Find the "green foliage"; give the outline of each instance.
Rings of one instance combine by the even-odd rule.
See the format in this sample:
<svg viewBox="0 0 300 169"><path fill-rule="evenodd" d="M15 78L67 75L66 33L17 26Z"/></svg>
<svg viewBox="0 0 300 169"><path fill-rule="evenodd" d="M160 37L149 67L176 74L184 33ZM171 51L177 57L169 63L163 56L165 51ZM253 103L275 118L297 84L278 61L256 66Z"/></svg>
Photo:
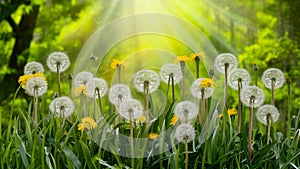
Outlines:
<svg viewBox="0 0 300 169"><path fill-rule="evenodd" d="M300 164L300 134L299 125L300 113L299 109L300 105L300 72L298 68L300 61L299 43L293 39L288 31L282 35L277 32L279 19L266 9L258 12L249 8L261 3L252 1L229 3L223 2L219 4L205 1L203 3L195 4L191 10L181 2L183 12L171 11L181 17L187 18L193 23L218 42L217 48L221 51L230 49L241 52L239 59L240 66L249 70L254 78L252 63L256 62L259 67L258 73L260 78L263 71L268 68L273 67L281 68L287 77L292 78L291 89L292 112L288 115L288 100L287 85L275 92L275 103L284 116L292 116L287 121L283 119L271 128L271 143L266 145L266 126L259 124L255 126L252 142L254 153L251 158L248 153L248 118L246 116L241 132L237 132L237 120L236 116L229 116L225 110L222 119L214 116L214 112L210 109L205 128L196 125L196 139L188 144L189 168L298 168ZM80 106L71 117L65 120L54 117L49 113L48 106L56 88L56 76L46 70L49 89L46 95L40 98L39 123L35 126L31 117L33 107L31 98L24 97L24 91L19 87L11 97L1 103L0 114L0 168L112 168L116 169L131 168L184 168L185 162L185 153L184 144L180 143L175 145L176 141L172 133L167 133L168 130L177 128L179 122L173 126L169 124L173 115L174 107L178 101L172 102L168 100L165 107L156 106L154 100L150 99L150 112L158 114L162 112L161 116L150 123L147 128L144 123L134 123L134 138L148 138L149 132L158 133L162 139L152 140L147 139L135 145L135 151L141 153L148 153L147 158L137 158L123 157L118 154L119 148L127 150L129 143L120 146L118 140L114 140L114 129L118 128L120 132L126 136L130 135L130 121L119 120L118 112L112 109L107 100L103 101L104 107L103 119L98 120L98 127L90 131L79 131L77 128L82 111ZM15 39L12 27L3 17L10 15L18 23L23 15L31 11L33 5L40 5L37 23L34 32L34 37L28 50L30 54L28 59L22 55L18 57L18 62L39 61L45 65L46 58L52 51L66 51L74 64L81 47L97 26L93 19L101 16L98 12L102 10L107 10L108 1L98 5L92 1L84 3L75 0L69 1L54 0L50 2L41 0L32 0L19 4L12 4L0 18L0 57L0 81L5 74L9 74L13 71L7 64L13 49ZM141 44L148 48L164 47L175 53L185 54L192 52L181 46L178 41L164 37L158 38L152 34L139 39ZM105 72L109 67L109 61L113 58L127 58L123 51L131 53L137 50L135 40L130 38L126 41L121 42L107 53L108 58L98 72ZM69 95L68 75L71 71L62 74L62 86L63 95ZM252 30L255 26L254 42L247 46L243 42L248 38L245 32ZM236 94L233 90L229 90L231 107L235 107L237 103ZM159 155L153 155L146 151L153 147L159 147ZM277 1L269 0L263 5L267 8L276 6ZM266 102L270 102L270 93L259 81L259 86L263 88L267 98ZM193 10L208 14L208 21L193 12ZM219 10L221 15L209 15L208 10ZM239 13L242 18L232 15L231 10ZM111 78L114 71L102 75ZM290 134L286 134L285 127L287 122L290 127L286 127ZM245 20L246 13L254 13ZM248 109L244 108L243 115L248 114ZM162 46L169 41L172 46ZM142 98L141 94L135 93L134 96ZM136 64L143 63L143 60L137 60ZM206 4L210 4L209 8L204 8ZM224 27L228 26L232 21L234 26ZM199 23L205 23L207 29ZM5 7L1 2L1 10ZM247 9L241 11L242 6ZM109 147L108 151L102 147ZM120 14L115 10L115 15ZM193 73L195 68L190 68ZM76 105L80 102L77 98ZM193 66L189 62L187 66ZM258 22L253 25L254 20Z"/></svg>

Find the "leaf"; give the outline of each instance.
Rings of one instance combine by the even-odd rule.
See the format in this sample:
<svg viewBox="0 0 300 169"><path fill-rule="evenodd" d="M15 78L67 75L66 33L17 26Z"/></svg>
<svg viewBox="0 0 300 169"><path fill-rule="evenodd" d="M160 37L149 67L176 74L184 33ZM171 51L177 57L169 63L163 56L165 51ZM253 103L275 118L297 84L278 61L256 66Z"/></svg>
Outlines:
<svg viewBox="0 0 300 169"><path fill-rule="evenodd" d="M67 158L71 161L75 168L79 169L82 168L81 162L79 160L74 153L70 150L68 146L64 146L63 151Z"/></svg>
<svg viewBox="0 0 300 169"><path fill-rule="evenodd" d="M29 163L26 155L27 153L24 142L22 140L18 134L17 132L16 135L18 139L18 146L22 161L25 167L27 168L29 167Z"/></svg>
<svg viewBox="0 0 300 169"><path fill-rule="evenodd" d="M79 142L81 146L83 153L85 161L86 163L87 161L88 168L96 168L96 167L92 161L90 154L90 152L86 144L81 140Z"/></svg>
<svg viewBox="0 0 300 169"><path fill-rule="evenodd" d="M99 163L105 166L110 168L111 169L118 169L110 165L106 162L100 158L99 159Z"/></svg>

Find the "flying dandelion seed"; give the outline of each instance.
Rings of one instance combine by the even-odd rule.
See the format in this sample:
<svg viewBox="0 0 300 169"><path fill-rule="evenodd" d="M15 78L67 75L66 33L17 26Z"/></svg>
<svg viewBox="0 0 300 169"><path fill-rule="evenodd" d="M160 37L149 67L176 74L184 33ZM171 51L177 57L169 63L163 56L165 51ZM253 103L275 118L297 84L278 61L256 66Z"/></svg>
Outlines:
<svg viewBox="0 0 300 169"><path fill-rule="evenodd" d="M120 116L126 119L131 120L135 119L142 115L143 113L143 109L142 105L139 100L133 99L123 101L120 105L119 112Z"/></svg>
<svg viewBox="0 0 300 169"><path fill-rule="evenodd" d="M265 95L263 91L263 90L256 86L247 86L241 90L241 101L245 106L250 107L250 99L253 98L253 107L258 107L262 105L264 103L265 99Z"/></svg>
<svg viewBox="0 0 300 169"><path fill-rule="evenodd" d="M44 68L42 64L38 62L33 61L28 63L24 66L24 74L31 74L40 73L44 73Z"/></svg>
<svg viewBox="0 0 300 169"><path fill-rule="evenodd" d="M175 106L174 110L174 114L181 120L184 121L192 119L196 117L197 115L197 111L196 106L193 102L187 101L183 101L179 103Z"/></svg>
<svg viewBox="0 0 300 169"><path fill-rule="evenodd" d="M229 83L228 83L230 87L236 90L238 90L239 81L239 79L243 87L248 86L250 84L251 78L250 74L249 73L246 69L240 68L233 70L229 75L228 79Z"/></svg>
<svg viewBox="0 0 300 169"><path fill-rule="evenodd" d="M57 68L59 68L59 70L58 70L60 73L65 71L69 68L70 64L69 58L68 55L67 55L63 52L54 52L50 54L47 59L47 65L49 69L53 72L57 72Z"/></svg>
<svg viewBox="0 0 300 169"><path fill-rule="evenodd" d="M259 107L256 113L257 120L261 123L267 125L268 125L267 119L269 115L271 118L273 123L274 123L278 120L280 115L277 108L275 106L271 105L264 105L260 107Z"/></svg>
<svg viewBox="0 0 300 169"><path fill-rule="evenodd" d="M160 84L160 80L159 77L156 72L155 72L151 70L140 70L134 75L133 82L134 85L137 90L138 91L143 93L145 88L144 87L145 81L147 81L149 83L148 88L148 92L149 94L157 90Z"/></svg>
<svg viewBox="0 0 300 169"><path fill-rule="evenodd" d="M121 102L128 100L132 98L131 96L131 92L128 86L123 84L116 84L112 86L109 91L109 101L113 104L117 106L119 106Z"/></svg>
<svg viewBox="0 0 300 169"><path fill-rule="evenodd" d="M53 100L51 102L49 106L50 111L57 117L67 118L68 117L72 114L73 114L74 110L75 107L73 102L69 97L63 96L62 97L56 98Z"/></svg>
<svg viewBox="0 0 300 169"><path fill-rule="evenodd" d="M162 80L164 83L168 83L169 81L169 77L172 76L174 80L174 84L180 83L178 82L182 79L182 75L181 70L179 65L175 64L167 64L163 66L160 69L160 76Z"/></svg>
<svg viewBox="0 0 300 169"><path fill-rule="evenodd" d="M191 124L187 123L182 123L184 124L180 124L176 129L174 136L179 142L184 143L185 143L185 139L188 142L192 141L195 137L195 130L193 126Z"/></svg>
<svg viewBox="0 0 300 169"><path fill-rule="evenodd" d="M283 73L280 69L274 68L270 68L266 70L263 73L262 78L262 82L266 88L271 89L272 89L272 80L274 84L274 89L277 89L282 87L285 81L285 78Z"/></svg>
<svg viewBox="0 0 300 169"><path fill-rule="evenodd" d="M105 80L101 78L93 78L92 80L88 81L87 86L87 95L92 98L96 97L97 93L95 92L98 91L100 92L100 97L106 96L105 95L107 92L107 84Z"/></svg>

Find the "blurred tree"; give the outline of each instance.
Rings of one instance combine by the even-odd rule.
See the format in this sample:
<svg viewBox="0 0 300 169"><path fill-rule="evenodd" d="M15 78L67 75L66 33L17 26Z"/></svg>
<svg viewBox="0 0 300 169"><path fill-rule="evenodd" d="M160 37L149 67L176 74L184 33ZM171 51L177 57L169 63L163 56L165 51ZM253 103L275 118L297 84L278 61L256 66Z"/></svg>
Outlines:
<svg viewBox="0 0 300 169"><path fill-rule="evenodd" d="M9 1L3 1L0 5L0 9L1 13L0 18L0 22L7 22L12 29L11 36L15 40L13 48L8 61L8 68L10 71L10 73L5 74L0 86L6 88L0 94L0 100L4 99L17 88L18 84L17 83L17 78L23 71L23 67L25 66L27 59L29 55L28 50L33 37L33 33L38 15L40 6L42 3L42 1L18 0L11 0ZM17 12L21 13L20 14L20 18L13 18L13 14ZM23 58L21 59L17 57Z"/></svg>
<svg viewBox="0 0 300 169"><path fill-rule="evenodd" d="M83 2L78 0L74 0L70 1L66 0L15 0L6 0L0 2L0 26L4 28L0 30L0 47L5 50L0 52L1 58L0 65L1 69L0 74L0 85L2 89L0 93L0 101L2 101L13 94L19 85L17 82L19 76L23 74L23 68L28 61L36 60L41 62L45 65L46 57L52 52L57 50L62 51L69 52L73 55L77 55L80 50L81 46L87 38L92 33L93 27L89 21L93 19L86 20L86 16L91 15L91 11L98 11L96 10L84 10L91 5L94 1ZM82 22L85 22L85 27L80 27ZM78 39L74 41L70 39L75 37ZM93 18L95 16L89 16Z"/></svg>

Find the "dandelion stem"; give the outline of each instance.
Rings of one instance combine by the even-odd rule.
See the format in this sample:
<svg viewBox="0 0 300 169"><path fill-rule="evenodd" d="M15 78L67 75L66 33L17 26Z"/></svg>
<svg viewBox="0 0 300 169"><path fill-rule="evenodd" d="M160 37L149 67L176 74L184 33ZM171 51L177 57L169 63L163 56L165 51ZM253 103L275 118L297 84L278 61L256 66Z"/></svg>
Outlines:
<svg viewBox="0 0 300 169"><path fill-rule="evenodd" d="M252 141L252 128L253 122L252 124L253 120L253 106L255 98L254 96L251 96L250 101L250 110L249 125L249 131L248 135L249 133L248 142L248 149L249 159L251 160L253 154Z"/></svg>
<svg viewBox="0 0 300 169"><path fill-rule="evenodd" d="M176 101L175 100L175 90L174 81L174 77L172 74L171 78L172 90L172 102Z"/></svg>
<svg viewBox="0 0 300 169"><path fill-rule="evenodd" d="M72 79L73 79L71 74L68 75L69 89L69 96L72 100L73 99L72 90Z"/></svg>
<svg viewBox="0 0 300 169"><path fill-rule="evenodd" d="M203 129L205 122L205 105L204 92L204 88L202 88L201 91L201 111L202 117L201 115L202 121L202 123L201 124Z"/></svg>
<svg viewBox="0 0 300 169"><path fill-rule="evenodd" d="M270 133L271 125L271 121L270 114L268 114L266 118L267 118L268 131L267 132L267 144L269 144L270 140Z"/></svg>
<svg viewBox="0 0 300 169"><path fill-rule="evenodd" d="M185 169L188 169L188 146L187 139L189 138L185 137Z"/></svg>
<svg viewBox="0 0 300 169"><path fill-rule="evenodd" d="M130 120L130 136L131 150L131 160L132 168L134 168L134 146L133 131L134 123L133 119L132 112L129 112Z"/></svg>
<svg viewBox="0 0 300 169"><path fill-rule="evenodd" d="M37 114L38 108L38 88L36 85L34 88L34 110L33 115L34 125L37 125L38 123L38 119L37 115L39 114Z"/></svg>
<svg viewBox="0 0 300 169"><path fill-rule="evenodd" d="M100 93L99 88L96 88L96 90L98 98L99 105L100 111L100 118L102 115L102 106Z"/></svg>
<svg viewBox="0 0 300 169"><path fill-rule="evenodd" d="M257 64L256 63L255 61L252 66L253 69L255 74L255 86L257 86L258 76L257 72L258 68Z"/></svg>
<svg viewBox="0 0 300 169"><path fill-rule="evenodd" d="M242 107L241 98L241 90L242 86L241 79L240 77L238 80L238 132L240 132L241 126L241 111Z"/></svg>
<svg viewBox="0 0 300 169"><path fill-rule="evenodd" d="M170 85L171 81L170 83L171 79L171 75L169 75L168 80L167 88L166 92L166 96L168 96L169 89Z"/></svg>
<svg viewBox="0 0 300 169"><path fill-rule="evenodd" d="M84 108L84 117L87 117L88 116L87 105L87 96L86 98L85 94L82 93L83 98L83 102L84 106L83 104Z"/></svg>
<svg viewBox="0 0 300 169"><path fill-rule="evenodd" d="M182 75L182 79L181 94L181 99L182 101L186 99L184 98L185 96L185 76L184 72L185 66L185 62L184 61L180 61L180 66Z"/></svg>
<svg viewBox="0 0 300 169"><path fill-rule="evenodd" d="M225 68L225 77L224 92L224 103L226 107L226 111L228 107L228 101L227 103L228 99L227 91L228 85L228 70L229 64L227 63L224 64Z"/></svg>
<svg viewBox="0 0 300 169"><path fill-rule="evenodd" d="M57 73L58 87L58 92L59 98L61 96L60 87L60 70L59 72L60 68L60 62L57 62L56 65L57 69Z"/></svg>
<svg viewBox="0 0 300 169"><path fill-rule="evenodd" d="M149 87L149 81L145 80L147 81L144 81L144 95L145 107L146 111L145 109L146 117L146 122L145 120L146 128L147 128L149 120L149 114L148 110L149 112L148 108L149 109L148 105L149 107L148 102Z"/></svg>
<svg viewBox="0 0 300 169"><path fill-rule="evenodd" d="M291 133L291 93L290 86L291 82L290 78L287 78L286 80L287 84L288 96L288 103L287 118L287 129L286 136L289 137L290 137Z"/></svg>
<svg viewBox="0 0 300 169"><path fill-rule="evenodd" d="M277 80L273 78L272 81L271 86L272 98L271 103L274 107L274 92L275 80Z"/></svg>
<svg viewBox="0 0 300 169"><path fill-rule="evenodd" d="M118 64L117 66L118 80L119 85L121 82L121 65Z"/></svg>
<svg viewBox="0 0 300 169"><path fill-rule="evenodd" d="M255 71L255 86L257 86L258 80L258 78L257 69L253 70Z"/></svg>
<svg viewBox="0 0 300 169"><path fill-rule="evenodd" d="M205 169L205 163L207 148L207 143L208 143L206 140L203 154L202 163L201 169Z"/></svg>
<svg viewBox="0 0 300 169"><path fill-rule="evenodd" d="M199 76L199 70L200 60L198 56L195 57L196 69L196 77L198 80Z"/></svg>

